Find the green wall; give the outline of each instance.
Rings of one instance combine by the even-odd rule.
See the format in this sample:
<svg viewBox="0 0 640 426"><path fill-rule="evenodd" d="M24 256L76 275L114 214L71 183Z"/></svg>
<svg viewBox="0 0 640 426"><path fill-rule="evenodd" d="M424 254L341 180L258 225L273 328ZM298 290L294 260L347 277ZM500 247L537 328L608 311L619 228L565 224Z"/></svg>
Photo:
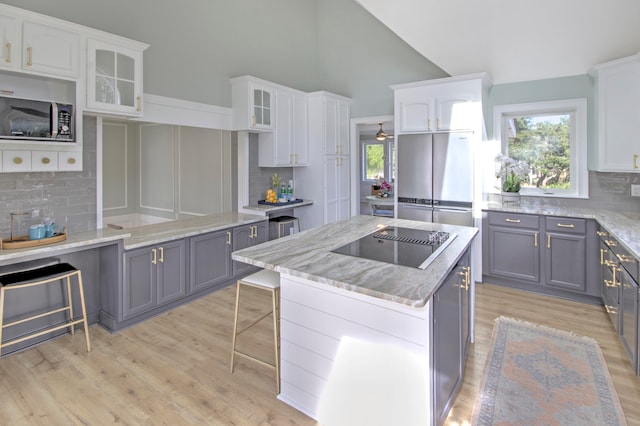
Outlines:
<svg viewBox="0 0 640 426"><path fill-rule="evenodd" d="M5 3L151 44L144 57L144 91L148 93L227 107L231 107L231 89L228 78L247 74L305 91L326 90L353 98L352 117L391 114L393 110L393 95L388 85L399 83L442 77L447 75L405 43L353 0L183 0L179 1L137 0L4 0Z"/></svg>

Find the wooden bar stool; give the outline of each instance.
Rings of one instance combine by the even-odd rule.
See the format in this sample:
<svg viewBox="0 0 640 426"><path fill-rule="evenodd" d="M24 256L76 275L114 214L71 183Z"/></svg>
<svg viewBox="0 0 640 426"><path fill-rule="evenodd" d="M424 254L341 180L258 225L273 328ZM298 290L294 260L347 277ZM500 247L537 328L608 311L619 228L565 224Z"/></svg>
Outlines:
<svg viewBox="0 0 640 426"><path fill-rule="evenodd" d="M233 335L231 359L231 371L233 374L235 363L235 356L238 355L275 369L276 373L277 393L280 393L280 343L279 320L279 313L280 305L279 298L280 278L279 273L269 270L264 269L237 281L237 287ZM271 364L248 354L237 350L236 347L237 337L242 333L258 323L269 315L273 315L274 343L275 363ZM271 292L272 296L272 307L271 311L263 315L241 330L238 330L238 319L240 299L240 290L243 285L265 290Z"/></svg>
<svg viewBox="0 0 640 426"><path fill-rule="evenodd" d="M80 270L67 263L58 263L52 265L6 274L0 276L0 351L4 347L16 344L51 332L69 327L70 334L74 334L75 324L83 324L85 335L87 351L91 350L82 279ZM9 323L4 324L4 314L5 296L8 291L13 291L25 288L55 283L62 280L66 280L67 305L43 312ZM6 328L50 315L67 311L69 318L65 323L52 326L2 343L2 332ZM71 279L74 275L76 277L80 299L82 317L74 318L72 291L71 293Z"/></svg>
<svg viewBox="0 0 640 426"><path fill-rule="evenodd" d="M286 215L275 217L269 219L269 221L277 224L278 228L278 238L280 238L284 235L285 227L286 225L290 224L294 225L297 224L297 232L301 232L301 227L299 218ZM294 228L295 230L295 225Z"/></svg>

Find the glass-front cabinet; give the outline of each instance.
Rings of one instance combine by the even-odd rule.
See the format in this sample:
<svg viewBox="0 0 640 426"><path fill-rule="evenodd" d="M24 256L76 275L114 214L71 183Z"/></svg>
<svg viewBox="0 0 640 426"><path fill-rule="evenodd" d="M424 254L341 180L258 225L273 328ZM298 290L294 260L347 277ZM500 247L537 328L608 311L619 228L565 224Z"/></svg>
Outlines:
<svg viewBox="0 0 640 426"><path fill-rule="evenodd" d="M87 109L98 112L109 112L132 116L142 116L142 60L144 48L136 49L91 39L88 42Z"/></svg>

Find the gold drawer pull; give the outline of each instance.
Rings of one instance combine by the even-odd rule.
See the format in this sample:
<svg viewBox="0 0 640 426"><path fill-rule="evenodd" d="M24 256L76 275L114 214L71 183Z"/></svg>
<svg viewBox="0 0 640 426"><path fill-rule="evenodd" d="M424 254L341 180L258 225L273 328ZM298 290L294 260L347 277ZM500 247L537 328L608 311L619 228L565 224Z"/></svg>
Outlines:
<svg viewBox="0 0 640 426"><path fill-rule="evenodd" d="M608 233L603 231L598 231L596 232L598 236L603 237L609 236L608 235Z"/></svg>
<svg viewBox="0 0 640 426"><path fill-rule="evenodd" d="M50 163L50 159L47 157L43 157L41 160L42 163L44 164L48 164Z"/></svg>
<svg viewBox="0 0 640 426"><path fill-rule="evenodd" d="M558 223L557 225L558 227L569 228L574 228L574 224L566 224Z"/></svg>
<svg viewBox="0 0 640 426"><path fill-rule="evenodd" d="M23 159L20 157L14 157L13 159L13 163L18 165L23 163Z"/></svg>
<svg viewBox="0 0 640 426"><path fill-rule="evenodd" d="M621 263L622 262L631 263L635 262L635 259L630 256L622 254L617 254L617 256Z"/></svg>
<svg viewBox="0 0 640 426"><path fill-rule="evenodd" d="M76 159L72 157L71 157L67 159L68 164L74 164L76 163Z"/></svg>
<svg viewBox="0 0 640 426"><path fill-rule="evenodd" d="M538 233L537 231L534 235L534 247L538 247Z"/></svg>
<svg viewBox="0 0 640 426"><path fill-rule="evenodd" d="M616 241L614 240L605 240L605 243L610 246L614 247L618 245Z"/></svg>
<svg viewBox="0 0 640 426"><path fill-rule="evenodd" d="M514 219L506 218L505 221L511 223L519 223L521 222L520 219Z"/></svg>
<svg viewBox="0 0 640 426"><path fill-rule="evenodd" d="M611 280L604 280L605 285L608 287L613 288L617 287L615 282Z"/></svg>

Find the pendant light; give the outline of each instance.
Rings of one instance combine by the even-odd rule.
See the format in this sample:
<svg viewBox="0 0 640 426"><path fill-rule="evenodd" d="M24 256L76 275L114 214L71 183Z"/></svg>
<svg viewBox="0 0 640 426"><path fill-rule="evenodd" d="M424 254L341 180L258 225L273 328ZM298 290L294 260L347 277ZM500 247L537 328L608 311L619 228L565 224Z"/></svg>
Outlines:
<svg viewBox="0 0 640 426"><path fill-rule="evenodd" d="M379 123L380 128L378 132L376 134L376 139L380 141L384 141L387 137L387 134L383 131L382 127L382 123Z"/></svg>

